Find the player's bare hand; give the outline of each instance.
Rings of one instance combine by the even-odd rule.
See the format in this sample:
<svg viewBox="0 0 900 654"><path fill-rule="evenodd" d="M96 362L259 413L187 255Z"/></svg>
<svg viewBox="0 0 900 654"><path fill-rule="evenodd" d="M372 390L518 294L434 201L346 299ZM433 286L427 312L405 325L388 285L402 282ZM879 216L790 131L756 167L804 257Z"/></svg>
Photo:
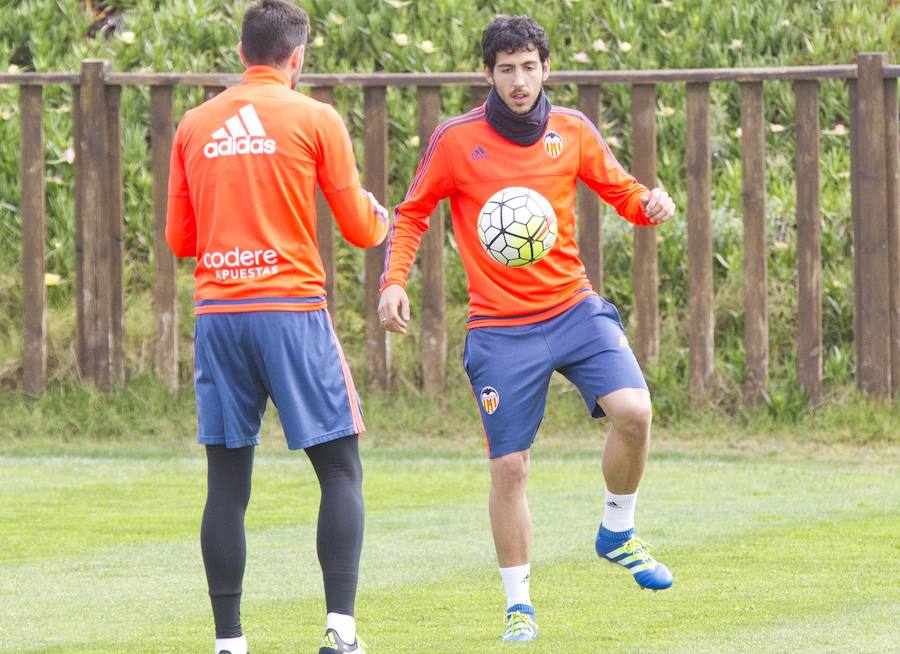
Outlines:
<svg viewBox="0 0 900 654"><path fill-rule="evenodd" d="M405 334L407 330L407 325L410 318L410 308L408 296L404 288L396 283L385 287L381 294L378 309L378 314L382 327L389 331Z"/></svg>
<svg viewBox="0 0 900 654"><path fill-rule="evenodd" d="M654 188L649 194L641 196L640 199L645 214L650 222L654 224L659 224L674 217L675 206L673 201L666 191L660 188Z"/></svg>

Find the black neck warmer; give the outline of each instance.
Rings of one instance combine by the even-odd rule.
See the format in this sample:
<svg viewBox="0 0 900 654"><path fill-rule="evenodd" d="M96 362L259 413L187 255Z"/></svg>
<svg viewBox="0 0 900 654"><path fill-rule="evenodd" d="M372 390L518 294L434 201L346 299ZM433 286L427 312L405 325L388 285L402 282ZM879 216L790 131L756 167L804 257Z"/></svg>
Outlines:
<svg viewBox="0 0 900 654"><path fill-rule="evenodd" d="M525 114L518 114L514 112L504 103L495 90L491 89L486 101L485 116L491 127L504 138L521 146L528 146L540 139L546 129L549 119L551 104L543 90L532 108Z"/></svg>

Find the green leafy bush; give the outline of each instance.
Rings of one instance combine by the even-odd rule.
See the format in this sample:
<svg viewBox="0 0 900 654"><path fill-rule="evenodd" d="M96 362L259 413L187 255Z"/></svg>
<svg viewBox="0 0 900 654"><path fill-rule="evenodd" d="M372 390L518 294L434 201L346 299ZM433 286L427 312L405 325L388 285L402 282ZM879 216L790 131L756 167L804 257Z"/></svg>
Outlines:
<svg viewBox="0 0 900 654"><path fill-rule="evenodd" d="M544 25L550 38L553 70L771 66L853 63L859 51L889 51L900 39L900 11L890 2L747 0L718 4L698 0L641 2L635 0L535 2L351 0L305 2L313 22L305 64L307 72L434 71L479 71L481 29L497 13L529 13ZM239 20L248 2L200 0L140 0L93 2L106 12L100 19L77 0L25 0L0 5L0 71L78 71L83 58L102 57L118 71L238 71ZM793 373L796 326L796 271L793 94L789 83L769 82L764 85L767 132L767 189L771 367L770 394L775 412L796 405L797 381ZM734 408L743 373L742 248L740 138L740 92L737 84L711 84L717 372L720 381L716 402ZM821 191L826 383L836 388L852 381L852 287L847 83L836 81L821 84ZM659 370L649 371L659 396L669 397L673 412L686 404L682 392L687 375L686 267L685 102L683 85L658 85L658 177L680 206L679 219L659 229L663 359ZM71 310L74 256L71 89L63 86L44 87L48 214L47 269L62 276L62 285L51 289L51 303L62 315ZM126 274L132 304L152 285L151 183L147 150L148 89L131 87L123 92L123 120ZM5 379L14 379L18 356L19 146L16 87L0 88L0 237L6 245L0 253L4 338L0 353ZM417 163L415 90L389 89L390 204L401 200ZM362 329L362 253L342 245L338 252L338 322L352 359L364 368ZM604 220L606 294L630 318L633 293L631 227L607 210ZM626 168L630 162L630 106L628 85L604 85L602 130ZM449 378L462 381L455 360L461 345L465 279L449 239L447 289L451 309ZM360 147L365 120L360 88L340 88L335 95L337 103ZM417 339L394 339L396 379L417 382ZM470 107L466 88L443 89L444 115L453 115ZM178 88L176 114L201 101L200 88ZM577 89L563 85L550 90L555 103L574 105Z"/></svg>

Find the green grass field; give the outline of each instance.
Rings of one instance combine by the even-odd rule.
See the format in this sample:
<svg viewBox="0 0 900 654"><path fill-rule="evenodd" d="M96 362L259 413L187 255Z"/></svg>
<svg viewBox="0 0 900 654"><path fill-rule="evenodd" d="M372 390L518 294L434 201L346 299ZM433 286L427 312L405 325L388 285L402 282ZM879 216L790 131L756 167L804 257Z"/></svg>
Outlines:
<svg viewBox="0 0 900 654"><path fill-rule="evenodd" d="M662 593L641 592L625 572L599 561L591 550L603 493L596 448L584 438L561 448L551 438L535 448L529 494L535 523L533 590L541 632L537 643L500 644L504 602L490 537L486 507L487 467L476 447L435 455L426 447L380 447L373 438L364 444L367 527L357 617L372 654L481 653L523 651L560 654L611 652L896 652L900 646L900 462L895 449L772 447L744 454L664 438L654 451L641 491L637 520L643 534L676 575L675 587ZM60 453L21 450L0 458L0 652L208 652L211 647L211 619L198 543L198 526L203 503L205 463L200 448L185 444L172 450L70 447ZM254 654L315 652L325 618L314 543L318 488L309 463L270 439L259 450L248 520L249 559L244 589L243 623Z"/></svg>

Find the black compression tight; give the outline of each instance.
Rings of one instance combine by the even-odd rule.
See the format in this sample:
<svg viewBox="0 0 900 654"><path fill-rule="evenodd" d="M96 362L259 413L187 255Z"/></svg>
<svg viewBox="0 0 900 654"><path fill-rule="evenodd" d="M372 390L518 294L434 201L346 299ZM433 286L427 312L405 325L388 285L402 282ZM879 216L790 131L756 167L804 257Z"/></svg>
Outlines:
<svg viewBox="0 0 900 654"><path fill-rule="evenodd" d="M230 638L242 635L240 620L240 602L246 555L246 545L244 527L244 517L250 496L254 447L231 449L221 446L207 445L206 449L208 465L208 492L201 525L201 547L215 622L217 638Z"/></svg>
<svg viewBox="0 0 900 654"><path fill-rule="evenodd" d="M201 546L215 621L217 639L241 636L240 601L246 553L244 517L250 496L254 448L227 449L223 446L207 446L208 474L208 493L201 526ZM323 574L327 611L353 615L364 523L361 487L362 473L358 450L358 436L354 435L305 449L319 480L321 492L317 534L317 551Z"/></svg>
<svg viewBox="0 0 900 654"><path fill-rule="evenodd" d="M317 551L323 575L327 611L353 616L364 527L364 511L361 487L362 472L358 449L358 436L354 435L305 449L317 475L321 491L317 530Z"/></svg>

